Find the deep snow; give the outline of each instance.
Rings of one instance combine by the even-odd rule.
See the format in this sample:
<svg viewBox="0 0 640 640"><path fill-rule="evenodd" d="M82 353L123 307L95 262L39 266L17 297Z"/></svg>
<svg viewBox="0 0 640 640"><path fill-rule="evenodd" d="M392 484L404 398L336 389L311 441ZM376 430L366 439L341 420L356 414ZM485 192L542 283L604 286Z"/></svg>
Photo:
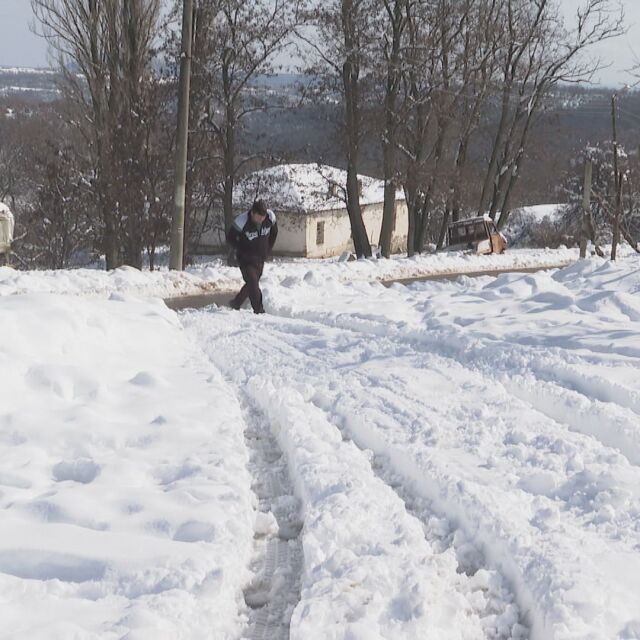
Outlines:
<svg viewBox="0 0 640 640"><path fill-rule="evenodd" d="M364 280L388 278L393 261L316 264L301 261L268 265L264 283L266 317L214 307L175 315L158 302L115 294L100 300L77 295L117 289L116 278L78 280L76 272L0 276L0 493L0 625L6 638L251 638L250 586L261 582L255 555L261 540L283 538L278 504L303 528L288 536L300 542L304 557L277 573L260 597L275 599L278 585L300 583L299 602L290 602L291 639L528 638L535 640L628 640L640 638L640 272L634 256L615 263L592 258L558 271L391 286ZM283 456L266 457L262 473L286 473L295 495L261 499L253 458L262 424L269 428ZM122 272L121 286L146 293L169 282L167 276ZM407 273L418 261L399 260L394 273Z"/></svg>
<svg viewBox="0 0 640 640"><path fill-rule="evenodd" d="M238 592L247 579L254 518L239 404L217 370L188 342L176 316L159 301L144 302L115 297L105 301L35 294L0 300L0 508L0 635L11 639L69 638L233 638L239 629Z"/></svg>
<svg viewBox="0 0 640 640"><path fill-rule="evenodd" d="M164 268L152 272L123 267L108 272L95 269L20 271L0 266L0 296L38 292L106 296L114 292L167 298L177 296L238 289L242 283L238 269L226 266L226 261L216 258L188 268L185 272L171 271ZM396 256L390 259L345 261L334 260L317 261L306 259L282 260L277 258L267 266L271 278L283 280L294 274L302 275L312 268L318 274L348 282L355 280L381 280L416 277L426 275L460 273L494 270L555 267L573 263L578 257L577 250L569 249L547 250L518 249L501 255L481 256L461 252L418 255L411 258Z"/></svg>

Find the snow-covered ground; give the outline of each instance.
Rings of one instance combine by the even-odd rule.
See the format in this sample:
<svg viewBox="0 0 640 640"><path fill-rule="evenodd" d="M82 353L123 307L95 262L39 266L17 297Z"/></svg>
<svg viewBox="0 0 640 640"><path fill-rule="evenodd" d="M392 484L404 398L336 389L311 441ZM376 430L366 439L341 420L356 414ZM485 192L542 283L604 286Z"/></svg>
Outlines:
<svg viewBox="0 0 640 640"><path fill-rule="evenodd" d="M15 639L208 638L237 637L240 621L236 595L247 579L254 520L241 413L234 394L217 369L188 340L177 318L161 301L135 301L116 296L104 301L56 295L30 294L2 299L0 310L0 576L0 624L2 637Z"/></svg>
<svg viewBox="0 0 640 640"><path fill-rule="evenodd" d="M630 640L640 638L640 274L635 255L613 263L593 258L556 271L383 287L388 261L318 264L271 263L264 281L266 316L217 308L173 314L159 302L116 293L98 299L82 295L125 289L145 293L172 282L167 274L120 273L121 280L76 279L78 272L15 275L0 270L0 405L0 635L9 638L178 638L330 640L530 638L534 640ZM212 282L206 265L185 278ZM231 272L217 283L236 284Z"/></svg>
<svg viewBox="0 0 640 640"><path fill-rule="evenodd" d="M104 296L114 292L137 294L147 296L169 297L237 289L242 282L237 268L227 267L225 261L219 258L206 261L183 272L170 271L162 269L151 272L124 267L108 272L95 269L79 269L60 271L18 271L0 266L0 296L33 292L65 293L77 295L93 295ZM336 260L276 259L266 267L271 278L282 281L294 274L304 274L311 268L320 274L343 281L364 280L383 280L416 277L424 275L445 274L493 270L551 267L569 264L578 258L577 250L569 249L543 250L518 249L501 255L481 256L461 252L443 253L386 259L343 262Z"/></svg>

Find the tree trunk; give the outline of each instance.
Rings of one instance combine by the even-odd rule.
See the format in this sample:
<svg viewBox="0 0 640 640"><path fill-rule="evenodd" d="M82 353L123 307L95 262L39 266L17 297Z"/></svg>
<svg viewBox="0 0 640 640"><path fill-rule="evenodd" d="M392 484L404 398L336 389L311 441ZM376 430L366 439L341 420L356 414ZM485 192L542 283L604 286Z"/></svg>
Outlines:
<svg viewBox="0 0 640 640"><path fill-rule="evenodd" d="M402 35L405 25L402 2L396 0L392 7L386 2L385 6L390 20L393 33L391 48L387 63L387 77L385 99L385 126L383 138L384 195L383 216L379 243L382 256L389 258L392 251L393 230L395 226L396 206L395 208L397 187L396 183L397 161L397 133L399 124L397 110L397 99L400 87L400 57Z"/></svg>
<svg viewBox="0 0 640 640"><path fill-rule="evenodd" d="M410 258L415 254L415 224L414 197L410 196L411 190L405 185L405 199L407 210L408 225L407 240L407 253Z"/></svg>
<svg viewBox="0 0 640 640"><path fill-rule="evenodd" d="M354 163L350 161L347 170L347 207L350 220L355 252L358 257L371 257L372 253L367 231L363 221L359 198L359 191L360 189L356 167Z"/></svg>
<svg viewBox="0 0 640 640"><path fill-rule="evenodd" d="M364 223L360 203L360 190L358 182L358 174L361 108L359 90L359 64L357 56L361 55L357 50L358 46L355 21L357 18L352 0L343 0L342 9L343 31L347 53L342 69L342 77L345 97L347 150L347 208L350 220L355 252L358 257L371 257L372 253L370 243Z"/></svg>
<svg viewBox="0 0 640 640"><path fill-rule="evenodd" d="M380 245L381 253L386 259L390 257L392 250L393 231L395 224L396 211L395 206L397 189L394 177L396 160L395 157L395 151L391 151L386 145L384 152L385 157L384 161L385 175L383 214L379 245Z"/></svg>
<svg viewBox="0 0 640 640"><path fill-rule="evenodd" d="M503 143L507 127L507 121L509 109L509 102L511 95L511 83L506 80L503 88L501 116L494 140L491 156L485 177L478 209L478 215L483 215L489 205L490 193L494 186L498 173L498 156Z"/></svg>

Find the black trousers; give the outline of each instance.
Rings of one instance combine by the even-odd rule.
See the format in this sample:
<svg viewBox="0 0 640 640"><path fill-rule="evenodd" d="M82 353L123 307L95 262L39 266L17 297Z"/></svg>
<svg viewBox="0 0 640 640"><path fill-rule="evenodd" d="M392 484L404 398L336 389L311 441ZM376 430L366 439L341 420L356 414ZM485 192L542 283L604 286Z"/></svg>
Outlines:
<svg viewBox="0 0 640 640"><path fill-rule="evenodd" d="M239 264L240 268L245 284L233 300L230 305L236 309L240 308L247 298L249 297L254 313L264 313L262 297L262 293L259 286L259 282L263 272L264 263L258 264Z"/></svg>

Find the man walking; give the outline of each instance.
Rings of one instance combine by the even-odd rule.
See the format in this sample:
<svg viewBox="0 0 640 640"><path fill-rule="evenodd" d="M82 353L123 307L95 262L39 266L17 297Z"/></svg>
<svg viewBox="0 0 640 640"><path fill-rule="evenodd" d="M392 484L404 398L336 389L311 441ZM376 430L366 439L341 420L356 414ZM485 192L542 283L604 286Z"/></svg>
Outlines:
<svg viewBox="0 0 640 640"><path fill-rule="evenodd" d="M238 310L249 297L254 313L264 313L261 291L259 285L265 262L275 243L278 231L275 214L271 210L267 210L265 203L261 200L256 200L248 212L237 217L227 234L227 241L235 250L238 262L245 284L231 303L231 307Z"/></svg>

